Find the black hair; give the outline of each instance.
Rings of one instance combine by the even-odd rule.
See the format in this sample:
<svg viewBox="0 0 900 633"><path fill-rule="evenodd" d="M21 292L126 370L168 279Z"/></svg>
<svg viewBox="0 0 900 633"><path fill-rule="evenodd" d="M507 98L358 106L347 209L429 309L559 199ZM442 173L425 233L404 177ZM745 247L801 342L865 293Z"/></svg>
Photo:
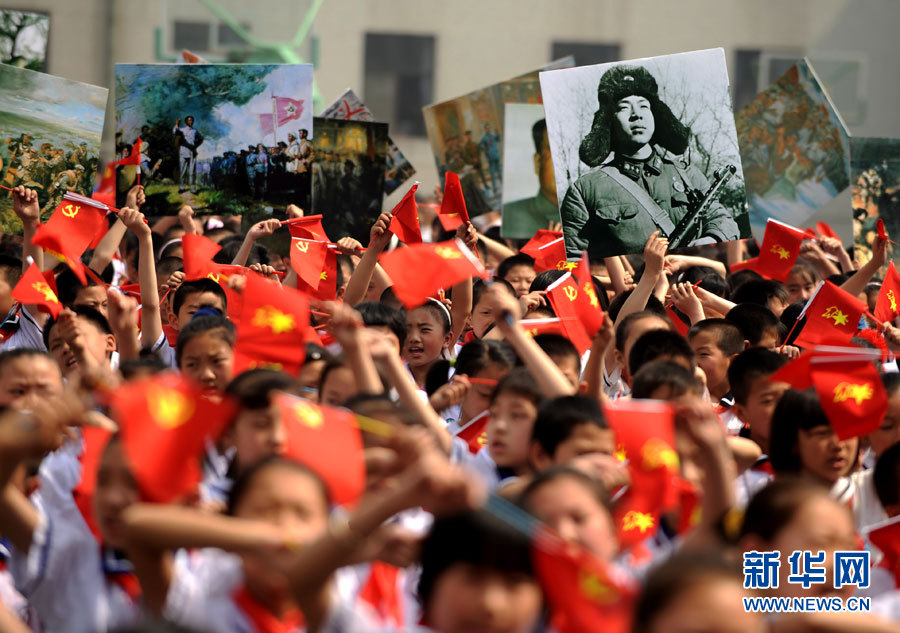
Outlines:
<svg viewBox="0 0 900 633"><path fill-rule="evenodd" d="M171 274L182 269L183 267L183 260L180 258L172 256L167 256L160 259L156 264L156 273L159 283L165 282Z"/></svg>
<svg viewBox="0 0 900 633"><path fill-rule="evenodd" d="M728 383L736 404L746 404L749 398L751 385L757 378L772 375L788 362L787 357L774 351L763 348L751 348L744 351L732 360L727 371Z"/></svg>
<svg viewBox="0 0 900 633"><path fill-rule="evenodd" d="M636 340L629 353L628 362L629 374L634 376L644 364L668 356L667 360L674 358L685 358L694 368L695 364L695 355L688 342L679 334L670 330L652 330L643 334Z"/></svg>
<svg viewBox="0 0 900 633"><path fill-rule="evenodd" d="M698 322L691 327L686 337L690 341L696 336L704 332L714 333L716 336L716 347L727 357L741 353L744 349L744 337L742 331L732 322L728 320L719 318L709 318Z"/></svg>
<svg viewBox="0 0 900 633"><path fill-rule="evenodd" d="M189 296L195 294L212 293L221 299L223 308L227 308L227 297L223 288L216 282L208 278L195 279L197 280L186 281L179 286L175 292L172 302L172 312L177 315L180 309L184 304Z"/></svg>
<svg viewBox="0 0 900 633"><path fill-rule="evenodd" d="M900 373L896 372L886 372L881 374L881 379L888 398L892 397L896 391L900 388Z"/></svg>
<svg viewBox="0 0 900 633"><path fill-rule="evenodd" d="M436 300L431 299L414 309L425 309L433 315L442 326L442 333L445 335L450 333L451 329L451 323L449 309L447 309L445 305Z"/></svg>
<svg viewBox="0 0 900 633"><path fill-rule="evenodd" d="M749 303L761 305L767 307L770 299L775 298L788 305L789 300L789 295L783 284L777 281L764 279L757 279L748 281L737 288L730 299L737 304Z"/></svg>
<svg viewBox="0 0 900 633"><path fill-rule="evenodd" d="M55 278L57 289L57 296L61 304L67 307L72 306L82 288L97 286L97 282L89 276L84 284L81 281L70 268L66 266Z"/></svg>
<svg viewBox="0 0 900 633"><path fill-rule="evenodd" d="M257 368L245 371L233 378L226 388L225 393L236 401L242 409L258 410L267 408L271 402L271 396L274 391L283 391L291 393L296 392L294 379L281 371L265 368Z"/></svg>
<svg viewBox="0 0 900 633"><path fill-rule="evenodd" d="M478 304L486 293L488 293L490 286L480 279L477 279L473 285L473 297L472 304L473 310ZM512 284L504 279L494 279L492 284L501 286L509 292L512 297L517 297L517 293Z"/></svg>
<svg viewBox="0 0 900 633"><path fill-rule="evenodd" d="M744 269L729 273L727 280L728 292L728 297L732 297L743 284L756 280L761 280L764 278L758 273L750 269Z"/></svg>
<svg viewBox="0 0 900 633"><path fill-rule="evenodd" d="M607 430L609 426L603 413L595 399L580 395L559 397L545 401L540 408L532 430L531 441L536 442L547 455L552 457L560 445L570 438L577 427L584 425L592 425Z"/></svg>
<svg viewBox="0 0 900 633"><path fill-rule="evenodd" d="M208 332L220 331L220 338L233 348L235 343L235 325L224 316L202 315L193 319L179 331L176 346L176 364L180 368L182 354L185 347L191 340Z"/></svg>
<svg viewBox="0 0 900 633"><path fill-rule="evenodd" d="M213 257L213 262L221 264L230 264L240 250L242 244L245 236L242 234L234 234L223 238L219 243L221 249ZM268 249L260 243L256 242L252 246L245 265L249 266L256 263L267 265L270 263L270 257Z"/></svg>
<svg viewBox="0 0 900 633"><path fill-rule="evenodd" d="M141 355L137 358L121 360L118 368L123 377L126 381L133 380L136 376L147 374L152 375L164 372L169 369L168 365L161 360L156 354L147 349L141 351Z"/></svg>
<svg viewBox="0 0 900 633"><path fill-rule="evenodd" d="M643 365L632 377L632 397L636 399L650 399L654 391L663 386L669 386L672 392L672 396L678 396L689 392L702 393L702 385L693 373L679 364L668 361L653 361Z"/></svg>
<svg viewBox="0 0 900 633"><path fill-rule="evenodd" d="M534 258L524 253L517 253L501 261L496 270L495 275L495 279L504 279L511 269L517 266L526 266L533 269L535 262Z"/></svg>
<svg viewBox="0 0 900 633"><path fill-rule="evenodd" d="M360 314L366 326L375 327L387 327L397 336L401 349L404 347L407 332L405 315L402 310L382 303L372 302L363 302L354 307Z"/></svg>
<svg viewBox="0 0 900 633"><path fill-rule="evenodd" d="M520 494L517 501L518 505L533 515L535 510L531 505L532 497L544 486L563 478L572 479L579 483L593 495L599 505L609 511L610 503L608 492L599 481L582 471L570 466L554 466L535 475Z"/></svg>
<svg viewBox="0 0 900 633"><path fill-rule="evenodd" d="M534 340L543 351L551 358L570 358L574 360L576 366L576 370L580 376L581 368L581 356L575 346L570 339L560 334L552 333L545 333L534 336Z"/></svg>
<svg viewBox="0 0 900 633"><path fill-rule="evenodd" d="M499 395L506 393L521 397L530 402L538 409L541 405L545 398L544 394L532 376L529 370L523 367L517 367L501 379L498 383L491 396L491 405L495 402Z"/></svg>
<svg viewBox="0 0 900 633"><path fill-rule="evenodd" d="M755 535L767 543L772 543L777 536L794 518L806 501L816 496L831 498L827 487L811 480L794 477L783 477L779 476L759 491L750 499L745 512L739 536Z"/></svg>
<svg viewBox="0 0 900 633"><path fill-rule="evenodd" d="M623 318L621 322L616 324L615 333L615 348L620 352L624 352L625 344L627 340L631 326L637 321L642 319L651 317L660 319L666 323L666 328L671 330L672 325L665 316L649 310L644 310L632 313Z"/></svg>
<svg viewBox="0 0 900 633"><path fill-rule="evenodd" d="M100 312L93 308L88 306L75 306L70 309L78 316L83 318L95 326L98 330L107 335L112 334L112 331L108 321ZM49 319L43 329L43 340L45 348L49 351L50 347L49 342L52 329L58 323L58 319Z"/></svg>
<svg viewBox="0 0 900 633"><path fill-rule="evenodd" d="M517 363L517 358L514 352L507 342L499 340L487 339L474 339L464 345L460 350L453 365L456 373L471 377L491 366L499 366L505 369L512 369ZM425 391L430 395L447 382L450 365L448 360L439 360L429 369L425 382Z"/></svg>
<svg viewBox="0 0 900 633"><path fill-rule="evenodd" d="M551 269L537 274L530 286L529 291L532 292L546 290L551 285L557 281L566 274L566 271Z"/></svg>
<svg viewBox="0 0 900 633"><path fill-rule="evenodd" d="M388 286L382 293L379 298L379 303L393 307L403 309L403 305L397 297L392 286Z"/></svg>
<svg viewBox="0 0 900 633"><path fill-rule="evenodd" d="M436 519L422 545L421 558L421 574L418 586L418 593L426 618L430 607L430 600L441 575L454 565L462 563L503 572L533 576L533 572L529 536L492 514L484 510L477 510Z"/></svg>
<svg viewBox="0 0 900 633"><path fill-rule="evenodd" d="M258 474L272 467L281 467L290 469L307 476L314 482L321 495L326 511L331 505L330 495L327 486L319 474L307 466L298 461L284 456L273 455L263 458L241 471L235 480L229 493L226 508L226 515L235 516L236 509Z"/></svg>
<svg viewBox="0 0 900 633"><path fill-rule="evenodd" d="M14 361L22 358L35 357L41 357L47 359L54 367L58 367L55 359L50 353L43 349L24 347L4 351L0 351L0 372L2 372L7 364Z"/></svg>
<svg viewBox="0 0 900 633"><path fill-rule="evenodd" d="M339 252L336 256L335 278L336 288L341 288L344 284L346 280L343 278L345 277L343 269L345 265L349 267L351 276L354 271L354 266L353 261L350 256Z"/></svg>
<svg viewBox="0 0 900 633"><path fill-rule="evenodd" d="M546 119L542 118L535 123L532 127L532 137L535 148L535 153L540 153L543 143L544 137L547 132L547 126Z"/></svg>
<svg viewBox="0 0 900 633"><path fill-rule="evenodd" d="M771 423L769 458L776 475L791 474L801 474L803 466L797 451L798 435L800 430L809 430L822 426L831 427L830 423L823 410L818 397L814 390L799 391L790 389L784 393L773 411Z"/></svg>
<svg viewBox="0 0 900 633"><path fill-rule="evenodd" d="M778 318L765 306L753 303L745 303L734 306L727 314L725 319L738 327L743 335L743 339L747 340L751 347L758 345L767 331L774 330L780 333L780 323Z"/></svg>
<svg viewBox="0 0 900 633"><path fill-rule="evenodd" d="M882 507L900 504L900 443L896 443L891 446L877 459L873 475L873 482L876 493Z"/></svg>
<svg viewBox="0 0 900 633"><path fill-rule="evenodd" d="M724 297L728 291L728 287L725 279L713 268L706 266L692 266L678 276L678 281L680 282L693 284L702 280L702 288L707 291L719 297Z"/></svg>
<svg viewBox="0 0 900 633"><path fill-rule="evenodd" d="M392 400L388 394L359 393L348 399L343 406L356 414L382 421L394 417L406 426L423 426L423 422L409 409L401 406Z"/></svg>
<svg viewBox="0 0 900 633"><path fill-rule="evenodd" d="M615 322L617 321L619 314L626 301L630 297L634 290L630 289L616 295L609 303L608 310L609 317ZM659 299L652 295L648 299L644 308L641 312L650 312L667 320L668 316L665 307Z"/></svg>
<svg viewBox="0 0 900 633"><path fill-rule="evenodd" d="M9 285L11 289L15 287L23 273L21 259L5 254L0 255L0 274L5 281Z"/></svg>

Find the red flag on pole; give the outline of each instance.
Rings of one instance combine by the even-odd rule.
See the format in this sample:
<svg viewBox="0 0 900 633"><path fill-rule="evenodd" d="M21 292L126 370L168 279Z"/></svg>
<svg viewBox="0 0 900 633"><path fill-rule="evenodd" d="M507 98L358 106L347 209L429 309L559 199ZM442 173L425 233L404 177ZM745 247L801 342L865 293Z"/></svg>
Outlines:
<svg viewBox="0 0 900 633"><path fill-rule="evenodd" d="M288 226L290 233L293 238L299 238L311 240L326 241L330 241L326 233L322 224L322 214L307 216L287 220L282 223Z"/></svg>
<svg viewBox="0 0 900 633"><path fill-rule="evenodd" d="M548 270L552 270L571 271L578 265L577 262L567 262L564 238L559 238L539 247L536 252L535 261L535 272L538 273Z"/></svg>
<svg viewBox="0 0 900 633"><path fill-rule="evenodd" d="M445 179L444 192L441 206L439 210L439 216L450 217L456 218L452 221L457 225L450 228L442 219L442 224L446 230L452 230L461 224L470 220L461 187L459 177L456 173L448 171L445 175Z"/></svg>
<svg viewBox="0 0 900 633"><path fill-rule="evenodd" d="M275 101L277 118L277 124L279 127L284 125L290 121L298 119L302 116L304 108L304 103L303 99L297 100L285 97L275 97Z"/></svg>
<svg viewBox="0 0 900 633"><path fill-rule="evenodd" d="M490 416L490 412L486 410L464 425L457 431L456 436L462 439L466 442L470 453L475 454L479 452L487 443L487 426Z"/></svg>
<svg viewBox="0 0 900 633"><path fill-rule="evenodd" d="M805 324L794 341L795 345L802 347L812 347L819 344L828 343L847 344L857 331L860 318L867 308L865 303L827 280L814 293L797 319L807 318Z"/></svg>
<svg viewBox="0 0 900 633"><path fill-rule="evenodd" d="M528 255L537 260L539 255L538 250L543 246L563 237L562 231L553 231L546 229L539 229L534 235L520 250L520 252Z"/></svg>
<svg viewBox="0 0 900 633"><path fill-rule="evenodd" d="M418 211L415 199L415 193L419 183L415 182L392 211L392 218L388 229L402 242L406 244L421 244L422 240Z"/></svg>
<svg viewBox="0 0 900 633"><path fill-rule="evenodd" d="M312 289L317 289L321 280L321 275L324 270L328 251L328 242L295 238L291 239L291 265L301 279Z"/></svg>
<svg viewBox="0 0 900 633"><path fill-rule="evenodd" d="M900 275L897 271L893 262L891 261L878 295L875 307L874 314L879 323L888 322L892 323L897 316L900 315Z"/></svg>
<svg viewBox="0 0 900 633"><path fill-rule="evenodd" d="M762 246L758 257L731 266L732 272L744 269L751 269L768 278L784 282L788 277L798 258L802 241L810 237L807 232L769 218L767 222Z"/></svg>
<svg viewBox="0 0 900 633"><path fill-rule="evenodd" d="M327 246L322 266L317 273L318 277L318 284L314 287L304 280L313 274L312 264L307 264L304 268L304 275L302 278L298 272L296 288L311 298L323 301L330 301L336 299L337 289L337 268L336 249ZM294 262L292 257L292 267Z"/></svg>
<svg viewBox="0 0 900 633"><path fill-rule="evenodd" d="M96 207L67 200L63 200L45 224L39 227L33 239L34 245L42 247L47 253L66 263L84 284L86 284L85 266L79 259L92 241L105 219L105 213Z"/></svg>
<svg viewBox="0 0 900 633"><path fill-rule="evenodd" d="M871 433L880 427L888 407L887 395L877 370L871 361L867 359L848 360L837 358L812 358L810 377L818 395L824 412L838 438L844 440Z"/></svg>
<svg viewBox="0 0 900 633"><path fill-rule="evenodd" d="M33 261L10 293L13 299L25 305L34 304L42 311L49 313L53 319L57 319L62 309L61 305L54 289L50 286L45 277Z"/></svg>
<svg viewBox="0 0 900 633"><path fill-rule="evenodd" d="M211 259L222 248L210 239L198 234L189 233L182 236L183 266L186 281L194 280L205 277L219 266Z"/></svg>
<svg viewBox="0 0 900 633"><path fill-rule="evenodd" d="M421 244L397 249L381 255L379 260L383 268L393 282L393 289L399 300L409 309L420 306L430 297L434 297L440 288L448 288L470 277L484 278L487 274L481 263L459 239L431 244Z"/></svg>

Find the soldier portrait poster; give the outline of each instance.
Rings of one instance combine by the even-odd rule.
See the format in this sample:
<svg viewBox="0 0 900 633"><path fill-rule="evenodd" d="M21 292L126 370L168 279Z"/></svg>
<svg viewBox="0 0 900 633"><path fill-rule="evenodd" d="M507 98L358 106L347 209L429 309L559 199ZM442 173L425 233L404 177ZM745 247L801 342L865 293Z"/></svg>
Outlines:
<svg viewBox="0 0 900 633"><path fill-rule="evenodd" d="M199 212L228 213L255 213L308 202L313 131L312 66L307 64L264 65L244 64L115 64L116 160L134 158L133 153L140 152L139 164L120 167L116 187L120 204L129 188L136 184L139 169L147 200L143 212L148 216L173 215L185 203Z"/></svg>
<svg viewBox="0 0 900 633"><path fill-rule="evenodd" d="M312 213L323 215L322 223L327 235L334 240L348 235L364 243L368 242L369 232L382 210L386 158L388 150L388 125L384 123L335 119L315 118L314 157L312 168Z"/></svg>
<svg viewBox="0 0 900 633"><path fill-rule="evenodd" d="M44 219L54 210L68 190L84 195L91 195L96 171L108 93L108 89L7 65L0 65L0 183L9 188L23 185L36 190ZM12 212L12 198L3 190L0 194L0 224L4 233L21 233L21 224Z"/></svg>
<svg viewBox="0 0 900 633"><path fill-rule="evenodd" d="M552 68L567 68L574 65L574 57L568 56L529 73L471 92L457 98L423 107L427 132L435 159L440 182L444 181L446 172L451 171L459 176L469 216L474 217L493 212L499 212L502 205L502 162L504 119L504 103L542 103L538 74L540 70Z"/></svg>
<svg viewBox="0 0 900 633"><path fill-rule="evenodd" d="M845 125L810 62L804 59L794 66L735 115L735 120L748 200L750 223L754 236L761 243L767 218L772 218L794 226L806 226L813 215L849 186L849 134Z"/></svg>
<svg viewBox="0 0 900 633"><path fill-rule="evenodd" d="M388 152L386 158L384 192L387 197L413 176L416 172L413 166L402 152L392 140L388 138ZM338 99L322 112L321 117L347 120L378 121L358 96L352 89L347 89Z"/></svg>
<svg viewBox="0 0 900 633"><path fill-rule="evenodd" d="M539 229L547 229L550 223L559 223L558 202L556 196L556 184L546 128L544 109L541 104L505 104L503 160L503 204L501 234L505 238L528 239Z"/></svg>
<svg viewBox="0 0 900 633"><path fill-rule="evenodd" d="M860 267L871 259L873 241L876 234L878 218L883 220L887 234L892 237L900 234L900 138L879 138L851 137L850 164L851 194L853 219L855 260ZM888 258L894 260L896 265L900 265L898 247L888 243Z"/></svg>
<svg viewBox="0 0 900 633"><path fill-rule="evenodd" d="M641 252L649 235L658 230L670 239L670 248L716 243L750 237L743 178L724 53L721 48L665 56L543 72L540 78L566 248L571 257L587 249L593 258Z"/></svg>

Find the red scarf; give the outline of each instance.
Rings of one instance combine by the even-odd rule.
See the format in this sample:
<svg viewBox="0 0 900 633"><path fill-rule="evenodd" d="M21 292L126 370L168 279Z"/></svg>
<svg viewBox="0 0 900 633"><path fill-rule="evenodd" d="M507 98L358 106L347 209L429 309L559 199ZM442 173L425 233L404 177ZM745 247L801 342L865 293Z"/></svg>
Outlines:
<svg viewBox="0 0 900 633"><path fill-rule="evenodd" d="M370 605L379 616L383 623L399 630L403 628L404 623L402 599L398 586L399 568L384 562L376 560L371 563L369 577L359 593L358 598Z"/></svg>
<svg viewBox="0 0 900 633"><path fill-rule="evenodd" d="M250 594L246 587L243 587L233 595L234 602L238 607L251 622L257 633L292 633L305 627L305 621L302 614L299 610L291 610L282 620L277 617Z"/></svg>
<svg viewBox="0 0 900 633"><path fill-rule="evenodd" d="M130 597L133 602L138 602L141 596L141 589L139 581L136 575L132 572L107 572L105 577L107 581L116 584Z"/></svg>

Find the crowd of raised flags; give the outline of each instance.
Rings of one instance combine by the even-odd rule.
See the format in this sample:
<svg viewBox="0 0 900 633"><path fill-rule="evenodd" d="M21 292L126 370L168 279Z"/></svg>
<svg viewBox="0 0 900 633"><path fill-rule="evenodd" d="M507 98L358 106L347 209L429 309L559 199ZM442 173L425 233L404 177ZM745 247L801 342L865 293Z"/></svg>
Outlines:
<svg viewBox="0 0 900 633"><path fill-rule="evenodd" d="M826 224L808 230L770 221L755 258L739 242L672 254L657 233L649 237L643 256L567 261L561 232L548 227L522 245L478 233L468 218L458 178L449 173L431 226L421 226L415 186L372 226L369 244L325 233L320 218L291 207L287 219L259 222L246 235L183 210L177 223L142 216L143 190L136 185L123 209L71 195L42 223L35 193L21 187L9 192L25 230L22 248L4 252L0 272L14 305L0 333L0 531L4 545L0 589L0 630L87 633L105 631L431 631L446 632L895 631L900 615L900 384L894 353L900 348L898 274L891 263L880 283L889 238L880 225L872 260L855 270L804 264L804 255L835 235ZM741 569L743 552L821 550L830 565L835 551L863 549L871 552L871 581L837 588L830 580L806 588L785 580L766 589L747 588ZM747 613L742 595L871 596L871 613ZM291 254L280 258L254 242L287 226ZM812 268L815 288L793 292L786 288L803 283ZM182 254L159 256L175 240Z"/></svg>

